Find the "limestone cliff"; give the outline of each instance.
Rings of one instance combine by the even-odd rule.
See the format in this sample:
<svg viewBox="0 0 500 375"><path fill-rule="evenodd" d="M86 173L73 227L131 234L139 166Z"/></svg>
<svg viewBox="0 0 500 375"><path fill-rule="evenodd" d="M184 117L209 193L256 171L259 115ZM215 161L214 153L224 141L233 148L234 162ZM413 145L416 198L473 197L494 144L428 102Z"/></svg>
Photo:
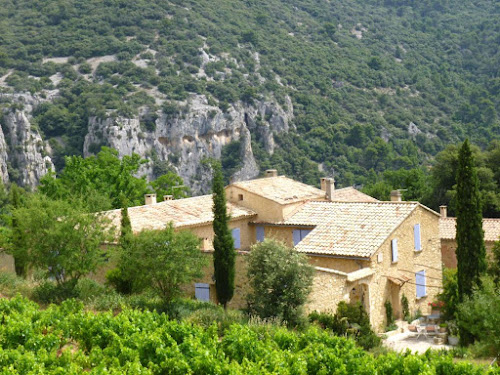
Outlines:
<svg viewBox="0 0 500 375"><path fill-rule="evenodd" d="M37 185L42 177L54 168L50 155L50 148L43 140L39 132L31 126L30 119L31 111L40 103L39 99L28 94L16 94L7 96L5 93L1 99L7 100L14 105L4 108L0 121L0 175L3 182L13 181L23 186L33 186Z"/></svg>
<svg viewBox="0 0 500 375"><path fill-rule="evenodd" d="M221 111L218 107L209 105L205 96L195 94L185 104L181 113L171 116L161 115L156 119L154 129L147 130L140 118L109 117L105 119L90 118L88 132L84 144L84 155L87 156L98 150L100 146L106 145L118 150L120 156L136 153L149 161L140 172L150 178L154 177L159 164L168 160L191 189L194 194L206 192L209 186L209 177L204 172L201 164L202 160L210 157L220 159L223 146L240 139L243 166L232 178L240 180L252 178L259 174L259 169L252 152L251 139L259 139L270 154L274 151L274 135L289 131L289 122L293 115L292 101L287 97L286 110L273 101L259 101L250 106L238 102L226 112Z"/></svg>

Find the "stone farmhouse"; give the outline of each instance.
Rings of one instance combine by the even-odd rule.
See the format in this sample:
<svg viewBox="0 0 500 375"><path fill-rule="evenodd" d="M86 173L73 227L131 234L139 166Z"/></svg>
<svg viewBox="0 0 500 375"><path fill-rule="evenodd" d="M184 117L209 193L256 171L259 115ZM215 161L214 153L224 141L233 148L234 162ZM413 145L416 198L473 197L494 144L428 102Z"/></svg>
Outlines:
<svg viewBox="0 0 500 375"><path fill-rule="evenodd" d="M226 187L228 210L231 215L230 226L238 254L236 268L235 295L229 307L244 307L248 284L246 278L246 258L252 245L267 238L279 240L307 255L315 270L313 287L306 309L334 312L340 301L361 302L369 313L372 325L380 331L385 324L385 301L391 301L396 316L401 316L401 296L406 295L412 313L418 309L425 314L431 313L429 305L440 291L442 283L442 264L439 231L439 214L416 202L403 202L399 193L395 192L390 201L379 201L352 188L335 189L333 179L323 178L319 189L277 174L275 170L267 170L265 178L233 183ZM171 201L169 195L163 202L156 202L156 196L148 195L144 206L128 208L132 229L135 233L148 229L164 229L171 221L177 230L189 230L201 239L203 252L209 257L213 250L212 209L212 196L208 195ZM216 301L212 266L206 270L206 276L190 287L189 293L199 299ZM119 226L121 211L115 210L108 213L116 226Z"/></svg>
<svg viewBox="0 0 500 375"><path fill-rule="evenodd" d="M439 225L442 253L442 259L444 267L449 268L457 268L456 250L457 246L456 241L456 217L447 217L447 206L440 206L440 210L441 216ZM500 241L500 219L488 218L483 218L483 224L484 238L487 256L491 256L492 249L497 241Z"/></svg>

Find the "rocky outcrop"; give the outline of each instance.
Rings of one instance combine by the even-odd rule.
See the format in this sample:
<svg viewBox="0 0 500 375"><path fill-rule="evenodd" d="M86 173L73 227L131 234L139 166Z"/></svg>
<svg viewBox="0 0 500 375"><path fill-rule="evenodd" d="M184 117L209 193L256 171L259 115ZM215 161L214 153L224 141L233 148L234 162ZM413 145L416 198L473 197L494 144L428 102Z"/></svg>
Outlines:
<svg viewBox="0 0 500 375"><path fill-rule="evenodd" d="M120 156L129 155L134 152L149 160L140 172L152 178L155 172L155 164L168 160L195 194L207 191L210 182L208 174L203 170L202 161L207 158L220 158L223 147L233 141L241 140L242 167L233 177L240 180L255 177L259 172L252 150L251 139L259 140L270 154L275 148L274 135L289 131L289 122L293 115L292 101L287 97L286 110L273 101L260 101L252 105L236 104L224 113L217 107L209 105L205 96L193 95L184 105L180 112L172 116L161 115L156 121L154 130L148 131L139 118L131 119L121 117L101 119L93 118L89 119L89 130L84 142L84 155L87 156L97 151L103 144L118 150Z"/></svg>
<svg viewBox="0 0 500 375"><path fill-rule="evenodd" d="M50 151L38 131L32 128L27 116L25 112L20 110L13 110L5 113L1 124L2 132L2 137L0 137L0 168L4 171L2 160L5 161L5 170L7 170L7 161L10 166L7 177L2 173L2 178L5 182L9 179L14 181L23 186L36 186L42 177L54 168L53 164L49 155ZM2 139L4 140L3 146Z"/></svg>
<svg viewBox="0 0 500 375"><path fill-rule="evenodd" d="M2 129L0 127L0 177L1 181L5 184L9 181L8 168L8 149Z"/></svg>

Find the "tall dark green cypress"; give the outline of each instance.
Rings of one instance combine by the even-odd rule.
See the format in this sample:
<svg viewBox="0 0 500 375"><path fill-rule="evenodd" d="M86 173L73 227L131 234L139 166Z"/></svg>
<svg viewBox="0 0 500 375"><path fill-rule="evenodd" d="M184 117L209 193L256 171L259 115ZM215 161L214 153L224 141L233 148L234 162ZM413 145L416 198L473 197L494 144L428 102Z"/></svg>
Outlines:
<svg viewBox="0 0 500 375"><path fill-rule="evenodd" d="M484 242L484 234L482 226L482 208L479 190L479 183L469 142L467 139L461 147L459 154L459 161L457 174L456 213L457 217L456 226L456 235L457 247L456 251L457 261L458 298L461 303L464 299L464 297L472 294L473 286L480 283L480 277L486 270L486 254ZM473 342L474 338L466 329L466 327L461 327L460 332L460 337L462 345L467 345Z"/></svg>
<svg viewBox="0 0 500 375"><path fill-rule="evenodd" d="M226 200L222 170L220 163L216 162L212 163L213 175L212 187L213 195L213 212L214 216L213 225L214 234L215 234L213 243L214 247L214 253L213 257L214 263L214 271L216 292L218 302L226 308L228 302L232 299L234 292L235 264L236 255L233 238L228 226L230 217L227 213Z"/></svg>

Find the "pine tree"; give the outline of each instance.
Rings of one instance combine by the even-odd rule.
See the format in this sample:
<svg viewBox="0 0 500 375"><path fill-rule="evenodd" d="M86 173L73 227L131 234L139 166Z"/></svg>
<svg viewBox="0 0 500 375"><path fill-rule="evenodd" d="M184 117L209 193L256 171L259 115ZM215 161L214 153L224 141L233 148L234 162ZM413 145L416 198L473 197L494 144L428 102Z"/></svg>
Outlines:
<svg viewBox="0 0 500 375"><path fill-rule="evenodd" d="M457 212L456 231L457 250L456 248L457 264L458 298L461 303L466 295L471 297L474 285L480 285L480 277L486 270L486 255L484 241L484 233L482 227L482 208L479 190L479 183L476 171L474 165L473 158L468 140L466 140L460 149L457 175L456 214ZM460 332L461 343L464 345L470 344L474 338L466 329L466 327L461 327Z"/></svg>
<svg viewBox="0 0 500 375"><path fill-rule="evenodd" d="M222 170L220 163L216 162L212 163L213 173L213 179L212 183L213 197L213 211L214 217L213 224L214 234L215 234L213 243L214 247L214 253L213 257L214 263L214 271L217 300L226 308L228 302L232 299L234 292L235 264L236 253L234 247L234 242L230 231L228 225L230 217L227 213L226 200Z"/></svg>

